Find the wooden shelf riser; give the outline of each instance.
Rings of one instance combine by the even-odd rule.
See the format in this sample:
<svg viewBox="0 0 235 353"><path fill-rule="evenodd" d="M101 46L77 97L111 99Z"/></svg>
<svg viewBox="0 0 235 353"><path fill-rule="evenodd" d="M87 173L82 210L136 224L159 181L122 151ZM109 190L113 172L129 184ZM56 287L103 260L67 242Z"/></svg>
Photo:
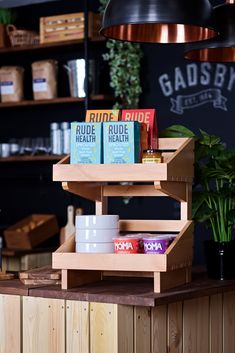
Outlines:
<svg viewBox="0 0 235 353"><path fill-rule="evenodd" d="M183 285L188 283L192 280L190 280L191 266L171 271L165 272L155 272L154 275L154 292L156 293L160 293L164 291L168 290L177 286Z"/></svg>
<svg viewBox="0 0 235 353"><path fill-rule="evenodd" d="M193 223L187 219L191 219L191 191L193 174L194 146L193 139L159 139L159 148L170 152L164 152L164 163L154 164L137 164L125 165L109 164L87 165L81 164L69 165L69 155L53 167L53 177L55 181L61 181L65 190L86 198L95 202L96 210L96 215L107 214L107 203L108 197L133 196L153 197L158 196L169 196L181 203L181 220L119 220L120 232L129 233L127 232L177 233L176 237L164 254L109 254L75 253L75 240L73 236L53 254L53 268L62 269L62 278L64 272L63 288L67 288L71 285L84 282L81 278L85 277L84 281L92 281L91 276L97 278L105 276L128 277L142 277L153 278L154 291L157 293L191 281L191 270L193 254ZM133 185L114 185L124 181L130 181Z"/></svg>
<svg viewBox="0 0 235 353"><path fill-rule="evenodd" d="M69 164L69 158L64 159L58 164L53 166L53 181L70 182L94 182L98 183L103 182L124 182L154 182L159 181L182 182L191 183L193 178L194 172L193 164L194 156L193 148L194 144L192 139L178 138L180 139L159 139L159 144L160 148L171 149L176 150L167 161L163 161L163 163L149 164L135 163L137 164L76 164Z"/></svg>
<svg viewBox="0 0 235 353"><path fill-rule="evenodd" d="M107 185L104 183L68 182L63 182L62 186L64 190L85 198L92 201L101 201L103 196L108 197L118 197L122 196L129 197L164 197L169 196L174 199L180 202L187 202L188 198L188 183L182 182L166 182L162 181L160 182L156 182L151 185L142 184L140 185Z"/></svg>
<svg viewBox="0 0 235 353"><path fill-rule="evenodd" d="M192 233L193 229L192 222L178 221L169 221L176 230L176 224L181 225L181 230L176 238L167 250L165 254L154 254L150 255L144 254L102 254L98 253L94 254L90 253L75 253L75 238L72 237L58 249L56 253L53 254L53 268L61 269L107 271L107 269L110 271L157 272L161 272L191 266L192 260ZM170 228L166 228L168 221L155 221L155 224L162 225L162 230L165 231ZM142 224L146 230L146 221L144 220ZM123 222L130 223L127 220ZM135 219L132 223L135 224ZM153 225L154 221L150 223Z"/></svg>
<svg viewBox="0 0 235 353"><path fill-rule="evenodd" d="M98 271L62 270L62 289L66 290L74 288L78 286L99 281L108 276L129 277L144 278L153 278L153 289L155 293L160 293L175 287L189 283L191 280L191 268L190 266L167 272L154 272L150 273L136 272L137 273L129 272L112 272L108 273L107 271L102 272Z"/></svg>

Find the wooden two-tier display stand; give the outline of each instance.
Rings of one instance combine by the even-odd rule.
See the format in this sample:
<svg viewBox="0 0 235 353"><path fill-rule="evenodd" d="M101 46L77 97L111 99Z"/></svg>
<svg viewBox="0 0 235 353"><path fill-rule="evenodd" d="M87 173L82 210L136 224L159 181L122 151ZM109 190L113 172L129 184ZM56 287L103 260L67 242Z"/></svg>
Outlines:
<svg viewBox="0 0 235 353"><path fill-rule="evenodd" d="M67 289L71 287L95 281L107 276L153 277L154 287L154 292L161 292L165 290L191 281L191 273L193 246L193 225L191 219L191 199L192 183L194 172L194 143L192 139L186 138L159 138L159 149L164 150L163 157L163 163L157 164L101 164L97 165L81 164L69 164L69 157L66 157L53 167L53 181L61 181L64 189L75 194L86 198L95 202L97 215L107 214L107 203L108 197L122 196L143 197L168 196L180 202L181 206L180 220L120 220L120 232L132 232L175 233L178 235L168 248L165 254L111 254L75 253L75 237L73 236L58 249L53 255L53 268L62 269L62 288ZM134 183L131 185L119 185L124 181Z"/></svg>

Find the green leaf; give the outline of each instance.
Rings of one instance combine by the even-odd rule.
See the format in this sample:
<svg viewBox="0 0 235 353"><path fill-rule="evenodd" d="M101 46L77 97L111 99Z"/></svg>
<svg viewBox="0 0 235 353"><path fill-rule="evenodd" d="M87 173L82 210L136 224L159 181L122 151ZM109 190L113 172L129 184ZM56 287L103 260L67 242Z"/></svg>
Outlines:
<svg viewBox="0 0 235 353"><path fill-rule="evenodd" d="M227 217L229 226L230 225L234 225L235 223L235 209L233 209L229 211Z"/></svg>
<svg viewBox="0 0 235 353"><path fill-rule="evenodd" d="M216 145L220 143L221 139L218 137L214 135L210 135L204 131L200 129L198 130L200 131L202 138L200 139L200 143L203 144L210 146Z"/></svg>
<svg viewBox="0 0 235 353"><path fill-rule="evenodd" d="M10 24L15 23L16 17L17 19L17 14L14 10L5 8L0 8L0 23L3 24Z"/></svg>
<svg viewBox="0 0 235 353"><path fill-rule="evenodd" d="M200 210L203 204L204 204L206 199L206 195L200 192L196 194L195 195L195 196L193 200L192 209L192 217L193 219L197 217L197 213L199 212L199 208Z"/></svg>
<svg viewBox="0 0 235 353"><path fill-rule="evenodd" d="M195 137L195 134L190 130L184 126L182 125L173 125L160 132L160 137L188 137L190 138Z"/></svg>

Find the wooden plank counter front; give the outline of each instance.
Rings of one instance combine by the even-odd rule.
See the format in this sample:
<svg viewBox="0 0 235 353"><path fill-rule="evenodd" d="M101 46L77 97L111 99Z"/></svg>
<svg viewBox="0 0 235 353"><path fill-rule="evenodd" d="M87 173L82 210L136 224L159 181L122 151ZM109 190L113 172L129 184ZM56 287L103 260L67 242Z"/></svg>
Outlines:
<svg viewBox="0 0 235 353"><path fill-rule="evenodd" d="M61 290L59 286L31 288L23 286L18 280L0 282L0 353L235 353L235 343L234 339L235 325L235 281L210 281L200 276L191 283L165 293L157 294L153 292L151 283L148 279L123 281L117 280L105 281L84 286L71 290Z"/></svg>

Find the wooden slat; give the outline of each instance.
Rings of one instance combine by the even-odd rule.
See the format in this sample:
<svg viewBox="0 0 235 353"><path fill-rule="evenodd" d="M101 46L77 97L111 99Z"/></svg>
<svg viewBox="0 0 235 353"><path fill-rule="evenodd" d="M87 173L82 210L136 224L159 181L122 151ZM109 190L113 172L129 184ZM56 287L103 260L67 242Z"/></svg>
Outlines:
<svg viewBox="0 0 235 353"><path fill-rule="evenodd" d="M135 307L134 310L134 353L151 353L151 329L150 331L151 325L151 313L150 308L139 307Z"/></svg>
<svg viewBox="0 0 235 353"><path fill-rule="evenodd" d="M152 272L144 272L144 275L142 271L141 272L137 272L119 271L103 271L102 274L103 277L135 277L142 278L140 277L148 278L152 278L154 277L154 273Z"/></svg>
<svg viewBox="0 0 235 353"><path fill-rule="evenodd" d="M222 294L217 294L219 295L214 295L210 297L210 323L209 321L210 327L210 349L209 353L223 353L223 311Z"/></svg>
<svg viewBox="0 0 235 353"><path fill-rule="evenodd" d="M182 267L182 268L178 265L180 268L171 271L163 272L154 272L154 292L156 293L160 293L175 287L188 283L188 279L187 274L188 274L188 270L186 267Z"/></svg>
<svg viewBox="0 0 235 353"><path fill-rule="evenodd" d="M142 181L149 182L157 180L167 180L167 164L163 163L155 164L144 164L134 164L89 164L72 164L68 165L64 164L59 165L57 164L53 166L53 181L97 182L106 182L110 181L117 182L127 181L140 182Z"/></svg>
<svg viewBox="0 0 235 353"><path fill-rule="evenodd" d="M67 182L63 182L62 185L63 189L72 193L80 196L92 201L101 201L101 200L102 194L101 196L102 186L100 185L98 185L94 183L85 183Z"/></svg>
<svg viewBox="0 0 235 353"><path fill-rule="evenodd" d="M62 269L61 272L62 277L61 282L61 288L65 290L76 287L86 284L94 282L99 281L101 280L102 276L100 271L92 271L70 270Z"/></svg>
<svg viewBox="0 0 235 353"><path fill-rule="evenodd" d="M151 342L152 348L151 352L154 353L166 353L168 352L167 347L167 306L165 305L164 305L153 308L151 311L152 324L151 335Z"/></svg>
<svg viewBox="0 0 235 353"><path fill-rule="evenodd" d="M193 223L189 220L183 229L182 229L180 233L174 241L168 248L166 251L167 256L168 268L172 270L177 267L180 262L181 264L184 259L185 265L185 267L191 267L190 263L192 263L193 251Z"/></svg>
<svg viewBox="0 0 235 353"><path fill-rule="evenodd" d="M229 293L224 293L223 298L223 353L234 353L235 351L235 292L227 292Z"/></svg>
<svg viewBox="0 0 235 353"><path fill-rule="evenodd" d="M23 353L50 353L54 352L59 353L65 353L65 300L39 298L25 297L23 299Z"/></svg>
<svg viewBox="0 0 235 353"><path fill-rule="evenodd" d="M197 299L189 300L184 302L183 321L183 353L209 353L209 297L203 297Z"/></svg>
<svg viewBox="0 0 235 353"><path fill-rule="evenodd" d="M23 271L38 267L45 266L47 266L45 265L51 266L52 260L52 254L50 253L40 253L36 254L31 254L23 256L20 259L20 269L19 267L18 271Z"/></svg>
<svg viewBox="0 0 235 353"><path fill-rule="evenodd" d="M181 145L177 150L176 152L171 158L168 162L168 168L169 176L173 175L175 177L179 176L178 177L180 182L181 177L186 175L193 178L194 176L194 139L190 138L192 139L188 139L183 143Z"/></svg>
<svg viewBox="0 0 235 353"><path fill-rule="evenodd" d="M164 150L176 150L180 148L183 145L189 141L191 141L191 139L185 138L160 138L158 139L159 145L159 149Z"/></svg>
<svg viewBox="0 0 235 353"><path fill-rule="evenodd" d="M168 343L169 351L172 353L182 353L182 348L183 326L183 307L182 302L177 302L168 305Z"/></svg>
<svg viewBox="0 0 235 353"><path fill-rule="evenodd" d="M117 316L118 306L114 304L90 303L90 353L118 353L118 349L117 345L118 339L117 320Z"/></svg>
<svg viewBox="0 0 235 353"><path fill-rule="evenodd" d="M53 268L64 269L70 269L91 270L106 271L107 269L111 271L144 271L148 272L155 271L166 271L166 265L167 259L165 254L153 254L149 255L143 254L103 254L99 253L95 254L89 253L53 253Z"/></svg>
<svg viewBox="0 0 235 353"><path fill-rule="evenodd" d="M120 305L118 305L118 353L134 353L134 307L125 305L126 306Z"/></svg>
<svg viewBox="0 0 235 353"><path fill-rule="evenodd" d="M46 279L59 280L61 277L61 273L59 270L55 270L50 267L52 266L42 266L44 267L36 268L23 272L19 273L19 278L22 279Z"/></svg>
<svg viewBox="0 0 235 353"><path fill-rule="evenodd" d="M120 230L126 232L136 231L155 232L180 232L185 227L189 227L189 226L191 222L178 220L141 220L137 219L139 220L120 220L119 224L120 226Z"/></svg>
<svg viewBox="0 0 235 353"><path fill-rule="evenodd" d="M129 197L141 196L146 197L154 197L159 196L164 197L167 195L160 191L161 190L156 190L153 185L126 185L128 186L120 185L108 185L103 187L103 195L109 197L118 197L122 196Z"/></svg>
<svg viewBox="0 0 235 353"><path fill-rule="evenodd" d="M101 200L96 200L95 205L95 214L98 215L104 215L108 213L108 198L103 196L103 187L101 192L102 194Z"/></svg>
<svg viewBox="0 0 235 353"><path fill-rule="evenodd" d="M63 164L70 163L70 155L67 155L64 157L57 163L58 165Z"/></svg>
<svg viewBox="0 0 235 353"><path fill-rule="evenodd" d="M183 182L173 182L161 181L159 182L155 182L155 188L160 191L164 193L166 195L176 200L181 202L186 201L187 196L186 195L187 187L187 183Z"/></svg>
<svg viewBox="0 0 235 353"><path fill-rule="evenodd" d="M191 220L192 218L192 183L186 183L186 199L185 201L181 201L180 208L181 213L180 214L180 219L183 220Z"/></svg>
<svg viewBox="0 0 235 353"><path fill-rule="evenodd" d="M90 339L89 318L89 302L71 301L66 301L66 353L90 353L89 344Z"/></svg>
<svg viewBox="0 0 235 353"><path fill-rule="evenodd" d="M75 235L72 235L56 250L55 254L58 253L62 253L66 252L67 253L76 251L75 250Z"/></svg>
<svg viewBox="0 0 235 353"><path fill-rule="evenodd" d="M21 300L20 296L10 295L0 295L0 353L21 353Z"/></svg>

